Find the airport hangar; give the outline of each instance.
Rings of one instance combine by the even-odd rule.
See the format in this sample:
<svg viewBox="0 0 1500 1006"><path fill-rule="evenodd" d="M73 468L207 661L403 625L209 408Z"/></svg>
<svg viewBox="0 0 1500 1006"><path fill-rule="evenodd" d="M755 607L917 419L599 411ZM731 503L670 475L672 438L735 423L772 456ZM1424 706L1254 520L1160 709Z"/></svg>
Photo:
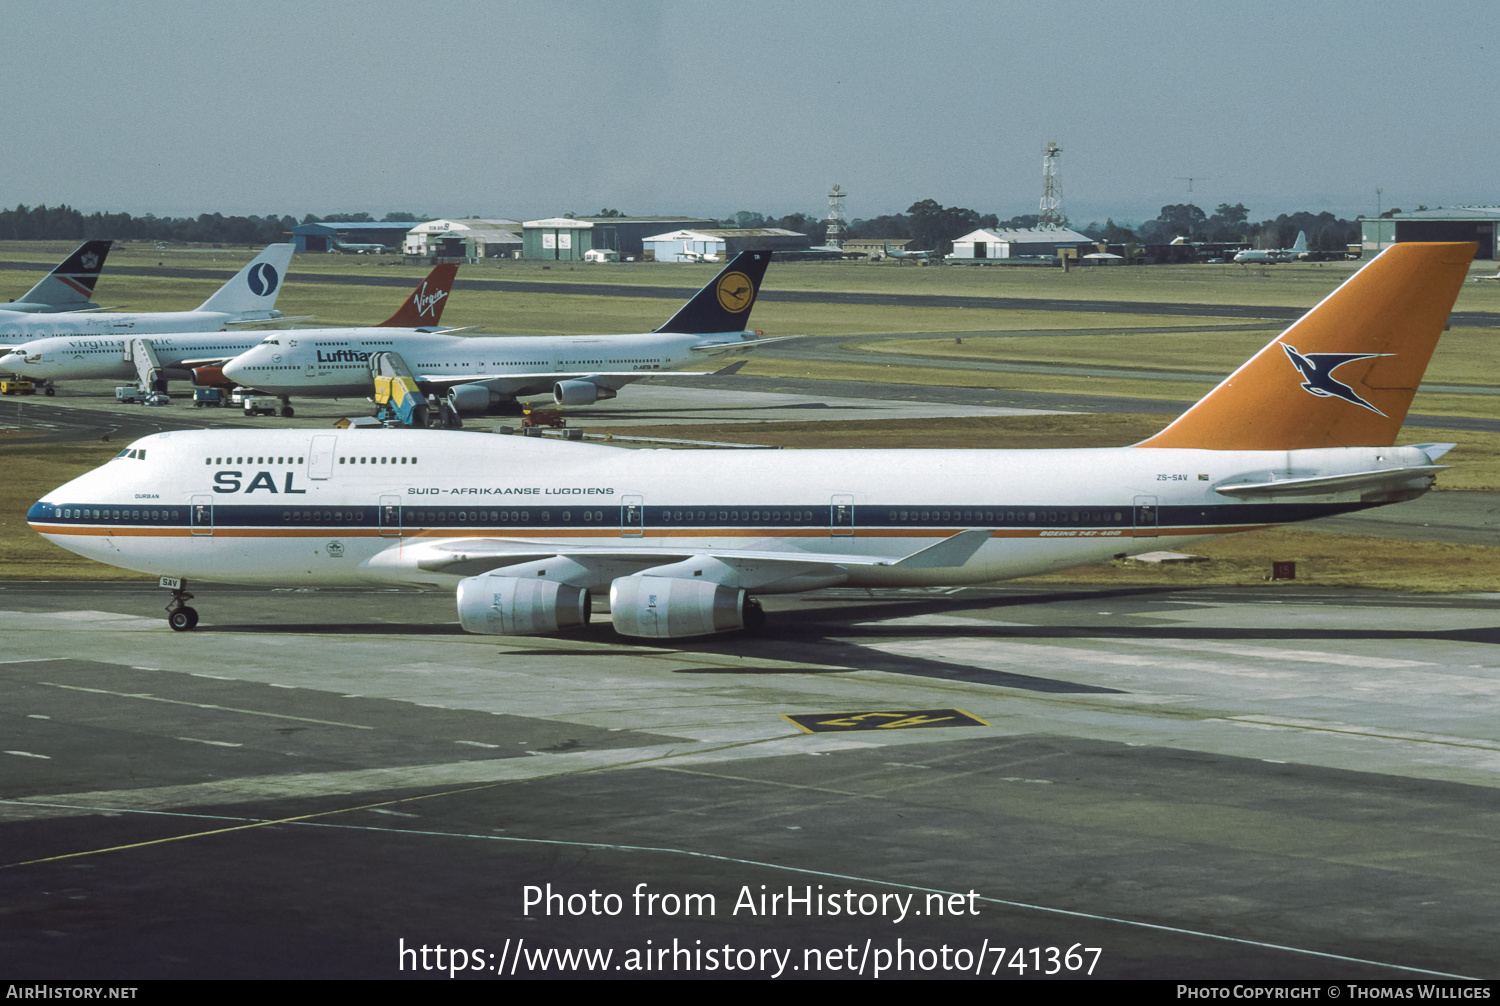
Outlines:
<svg viewBox="0 0 1500 1006"><path fill-rule="evenodd" d="M1458 241L1475 241L1479 246L1475 258L1482 260L1500 260L1500 207L1462 207L1458 208L1398 212L1388 217L1360 218L1362 257L1368 261L1391 244L1412 241L1435 242Z"/></svg>
<svg viewBox="0 0 1500 1006"><path fill-rule="evenodd" d="M407 221L375 222L316 222L299 225L292 230L292 237L295 253L335 251L335 243L360 244L380 244L392 248L401 248L407 233L422 221Z"/></svg>

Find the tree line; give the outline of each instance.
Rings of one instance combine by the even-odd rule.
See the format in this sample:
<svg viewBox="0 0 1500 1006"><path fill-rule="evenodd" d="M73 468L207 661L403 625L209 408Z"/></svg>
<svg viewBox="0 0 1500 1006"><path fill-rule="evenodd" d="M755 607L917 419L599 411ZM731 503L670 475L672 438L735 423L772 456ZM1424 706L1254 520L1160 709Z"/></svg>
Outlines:
<svg viewBox="0 0 1500 1006"><path fill-rule="evenodd" d="M0 210L0 240L68 240L105 239L193 243L261 245L288 240L298 221L290 215L228 216L216 213L181 218L99 212L85 214L64 204ZM1076 228L1088 237L1113 244L1165 244L1180 236L1194 242L1246 243L1255 247L1290 247L1299 231L1305 231L1311 251L1343 251L1346 245L1360 240L1360 224L1330 214L1301 211L1252 224L1246 206L1221 204L1210 214L1191 203L1164 206L1156 218L1132 227L1116 225L1112 218ZM977 229L1022 229L1036 226L1037 214L1017 215L1001 222L995 213L982 214L966 207L945 207L931 198L915 202L903 213L854 220L847 225L846 238L908 240L910 248L951 252L953 240ZM827 220L814 214L795 213L778 216L742 210L718 222L725 228L781 228L808 235L816 245L826 241ZM399 222L430 219L427 215L397 210L378 219L368 213L305 215L300 222ZM603 210L600 215L623 216L618 210Z"/></svg>
<svg viewBox="0 0 1500 1006"><path fill-rule="evenodd" d="M132 240L189 243L262 245L288 241L299 221L290 215L232 216L205 213L194 217L159 217L149 214L137 217L127 213L96 212L87 214L66 205L28 207L23 204L12 210L0 210L0 240ZM318 215L308 214L299 222L378 222L368 213ZM394 211L382 217L383 223L430 219L425 215Z"/></svg>

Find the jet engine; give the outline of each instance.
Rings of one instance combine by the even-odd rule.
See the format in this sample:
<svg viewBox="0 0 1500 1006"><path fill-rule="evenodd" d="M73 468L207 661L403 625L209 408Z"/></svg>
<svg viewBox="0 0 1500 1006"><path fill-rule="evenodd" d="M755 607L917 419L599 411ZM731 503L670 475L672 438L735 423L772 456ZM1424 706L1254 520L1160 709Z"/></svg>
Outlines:
<svg viewBox="0 0 1500 1006"><path fill-rule="evenodd" d="M231 383L223 372L222 367L206 366L191 369L193 385L198 387L226 385Z"/></svg>
<svg viewBox="0 0 1500 1006"><path fill-rule="evenodd" d="M746 621L747 595L745 590L701 579L663 577L639 574L615 579L610 587L610 605L614 628L623 635L653 638L670 638L703 635L742 629Z"/></svg>
<svg viewBox="0 0 1500 1006"><path fill-rule="evenodd" d="M541 579L525 579L507 575L501 570L463 579L458 585L456 599L461 624L465 631L481 634L514 635L543 634L587 624L591 615L591 596L587 589Z"/></svg>
<svg viewBox="0 0 1500 1006"><path fill-rule="evenodd" d="M498 403L500 396L485 385L471 384L456 386L450 390L448 396L448 404L453 411L460 415L485 415L490 409L492 404Z"/></svg>
<svg viewBox="0 0 1500 1006"><path fill-rule="evenodd" d="M554 396L556 403L561 406L581 406L593 404L597 401L616 397L616 391L586 380L568 380L555 383Z"/></svg>

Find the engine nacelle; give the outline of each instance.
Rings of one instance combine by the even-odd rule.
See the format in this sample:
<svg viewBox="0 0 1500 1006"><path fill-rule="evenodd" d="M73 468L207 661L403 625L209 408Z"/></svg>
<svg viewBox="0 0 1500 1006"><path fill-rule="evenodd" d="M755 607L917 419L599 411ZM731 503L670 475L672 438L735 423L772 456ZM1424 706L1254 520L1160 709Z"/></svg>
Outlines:
<svg viewBox="0 0 1500 1006"><path fill-rule="evenodd" d="M639 574L616 579L611 583L610 594L611 613L615 630L629 636L652 638L671 638L704 635L741 629L745 624L746 591L707 580L656 576Z"/></svg>
<svg viewBox="0 0 1500 1006"><path fill-rule="evenodd" d="M498 402L499 396L484 385L471 384L456 386L450 390L448 396L448 404L453 411L461 415L483 415L488 412L493 402Z"/></svg>
<svg viewBox="0 0 1500 1006"><path fill-rule="evenodd" d="M616 391L586 380L569 380L555 383L554 396L556 404L563 406L581 406L593 404L597 401L610 399L616 397Z"/></svg>
<svg viewBox="0 0 1500 1006"><path fill-rule="evenodd" d="M223 373L222 367L206 366L192 369L192 384L199 387L227 385L231 383Z"/></svg>
<svg viewBox="0 0 1500 1006"><path fill-rule="evenodd" d="M544 634L587 624L591 614L591 597L587 589L537 578L527 579L508 576L501 570L463 579L458 585L456 599L459 618L465 631L480 634L515 635Z"/></svg>

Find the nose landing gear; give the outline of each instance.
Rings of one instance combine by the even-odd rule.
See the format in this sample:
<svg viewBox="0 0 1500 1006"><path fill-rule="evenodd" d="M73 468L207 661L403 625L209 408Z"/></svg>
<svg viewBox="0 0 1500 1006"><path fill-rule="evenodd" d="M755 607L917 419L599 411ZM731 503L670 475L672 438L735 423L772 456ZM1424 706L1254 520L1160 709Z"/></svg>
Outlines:
<svg viewBox="0 0 1500 1006"><path fill-rule="evenodd" d="M199 621L199 616L196 610L185 603L195 596L185 590L185 581L179 578L167 577L163 576L158 582L161 587L171 590L173 601L166 607L168 624L172 630L180 632L189 631L195 628Z"/></svg>

